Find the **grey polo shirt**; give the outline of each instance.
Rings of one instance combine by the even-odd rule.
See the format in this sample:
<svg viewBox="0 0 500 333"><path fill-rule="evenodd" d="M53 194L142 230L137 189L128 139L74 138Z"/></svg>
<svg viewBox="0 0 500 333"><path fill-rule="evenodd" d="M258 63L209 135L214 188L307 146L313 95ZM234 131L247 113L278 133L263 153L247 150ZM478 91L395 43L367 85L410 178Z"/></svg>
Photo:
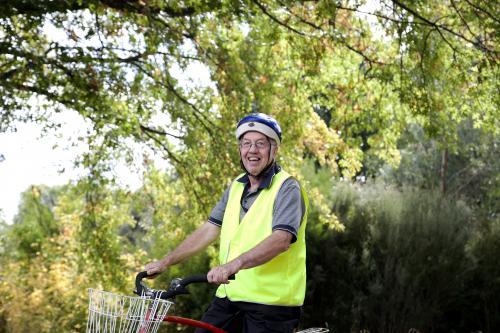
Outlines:
<svg viewBox="0 0 500 333"><path fill-rule="evenodd" d="M274 204L273 211L272 230L285 230L293 235L292 243L296 241L297 233L301 223L305 210L305 204L303 199L298 181L292 177L285 180L278 192ZM281 167L275 163L265 172L263 180L257 190L253 192L249 191L250 185L248 175L244 175L235 181L246 184L241 198L240 221L241 221L260 193L262 189L270 187L275 174L281 171ZM221 227L231 187L230 185L225 191L221 199L212 210L208 221L213 224Z"/></svg>

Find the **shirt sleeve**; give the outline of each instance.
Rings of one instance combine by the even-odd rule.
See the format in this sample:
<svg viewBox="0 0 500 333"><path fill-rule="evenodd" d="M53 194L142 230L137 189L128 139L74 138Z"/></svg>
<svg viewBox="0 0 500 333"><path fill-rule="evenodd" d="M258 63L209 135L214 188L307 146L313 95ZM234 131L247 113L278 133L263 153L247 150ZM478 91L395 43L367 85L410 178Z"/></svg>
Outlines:
<svg viewBox="0 0 500 333"><path fill-rule="evenodd" d="M284 181L277 195L274 206L273 215L272 230L284 230L290 232L293 236L292 243L296 241L299 228L305 212L305 203L301 192L300 185L296 179L292 178L289 178Z"/></svg>
<svg viewBox="0 0 500 333"><path fill-rule="evenodd" d="M208 219L209 222L213 224L218 226L222 226L222 223L225 211L227 204L229 194L230 186L225 190L225 191L222 196L222 197L217 204L212 210Z"/></svg>

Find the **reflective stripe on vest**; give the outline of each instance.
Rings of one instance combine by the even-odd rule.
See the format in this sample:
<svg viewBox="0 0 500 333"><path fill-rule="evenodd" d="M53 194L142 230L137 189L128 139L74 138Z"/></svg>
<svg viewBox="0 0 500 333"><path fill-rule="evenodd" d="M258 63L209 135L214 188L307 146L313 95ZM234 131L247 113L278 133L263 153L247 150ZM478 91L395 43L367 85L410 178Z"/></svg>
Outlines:
<svg viewBox="0 0 500 333"><path fill-rule="evenodd" d="M220 285L216 293L217 297L227 297L233 301L243 301L264 304L275 305L298 306L303 304L305 295L306 273L305 260L306 262L305 231L308 204L306 195L301 188L306 210L297 235L297 239L288 249L265 264L253 268L240 270L236 275L235 280L226 285ZM256 246L272 233L272 218L274 202L282 183L291 176L282 170L274 176L270 187L262 190L240 223L240 201L245 185L237 180L233 181L230 191L221 229L219 258L221 265L228 262Z"/></svg>

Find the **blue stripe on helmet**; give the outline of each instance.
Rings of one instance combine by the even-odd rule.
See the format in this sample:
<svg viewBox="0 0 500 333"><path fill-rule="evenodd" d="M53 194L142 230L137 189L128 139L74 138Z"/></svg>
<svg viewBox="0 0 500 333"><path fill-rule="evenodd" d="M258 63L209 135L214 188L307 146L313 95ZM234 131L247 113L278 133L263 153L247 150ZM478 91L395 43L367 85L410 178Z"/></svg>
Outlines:
<svg viewBox="0 0 500 333"><path fill-rule="evenodd" d="M281 143L282 139L282 132L278 122L272 117L268 115L261 113L253 113L249 115L242 118L238 123L237 128L241 126L243 124L249 122L256 122L264 124L271 128L277 135L279 138Z"/></svg>

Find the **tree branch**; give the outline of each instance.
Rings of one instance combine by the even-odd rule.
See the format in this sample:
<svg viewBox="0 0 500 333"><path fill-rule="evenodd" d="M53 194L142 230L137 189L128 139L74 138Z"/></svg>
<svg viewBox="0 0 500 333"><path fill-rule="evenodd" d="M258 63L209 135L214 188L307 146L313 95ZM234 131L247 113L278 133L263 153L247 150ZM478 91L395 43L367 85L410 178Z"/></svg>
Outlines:
<svg viewBox="0 0 500 333"><path fill-rule="evenodd" d="M155 142L161 147L164 149L170 159L171 159L176 163L180 165L182 164L181 162L165 144L160 140L153 135L153 132L150 131L141 131L149 138ZM141 125L141 130L142 130L142 126Z"/></svg>
<svg viewBox="0 0 500 333"><path fill-rule="evenodd" d="M121 11L133 12L138 14L165 13L171 17L185 17L195 15L196 11L195 7L185 7L169 6L159 7L149 5L155 2L136 0L93 0L89 1L71 0L49 0L27 1L3 0L0 4L0 18L20 15L37 16L59 12L77 11L87 9L92 5L99 5Z"/></svg>
<svg viewBox="0 0 500 333"><path fill-rule="evenodd" d="M11 85L15 88L15 89L23 91L30 92L47 97L50 100L54 101L63 105L67 107L74 107L74 100L65 100L60 98L60 96L50 92L47 90L32 86L23 85L21 84L15 83Z"/></svg>
<svg viewBox="0 0 500 333"><path fill-rule="evenodd" d="M459 33L454 31L446 26L433 22L419 14L418 12L412 9L406 5L396 0L392 0L392 2L401 8L413 15L415 18L420 20L435 28L439 32L442 37L443 35L441 29L455 36L460 38L473 45L477 48L488 53L495 54L499 53L486 47L483 43L472 40ZM447 41L448 45L450 43Z"/></svg>
<svg viewBox="0 0 500 333"><path fill-rule="evenodd" d="M500 18L499 20L498 15L494 15L487 11L477 5L472 3L469 0L465 0L470 6L481 12L482 12L492 19L498 23L500 23Z"/></svg>
<svg viewBox="0 0 500 333"><path fill-rule="evenodd" d="M212 137L214 136L212 128L216 127L202 114L202 113L194 104L190 102L183 96L177 91L170 81L166 77L165 81L160 81L156 78L152 76L149 72L137 63L133 63L133 65L146 75L152 79L157 83L166 88L173 93L176 98L177 98L183 103L189 106L194 112L193 114L195 117L202 125ZM208 126L205 121L209 122L212 127Z"/></svg>
<svg viewBox="0 0 500 333"><path fill-rule="evenodd" d="M362 57L366 61L370 64L386 65L384 63L376 60L373 60L362 51L356 48L347 42L346 37L341 37L340 40L342 44L350 50L356 53ZM274 21L292 31L302 36L308 36L303 32L299 31L291 27L287 24L280 21L276 18L266 11L265 7L263 5L259 4L257 0L252 1L269 17ZM281 5L293 16L299 19L303 23L319 31L325 32L323 28L315 24L292 12L283 2L279 1L280 5ZM337 39L335 36L331 36L332 38Z"/></svg>
<svg viewBox="0 0 500 333"><path fill-rule="evenodd" d="M182 175L186 176L191 184L195 184L198 182L195 180L191 172L183 172L183 168L184 169L188 170L182 161L174 155L172 151L161 141L157 138L151 133L147 131L143 132L146 136L152 140L162 148L164 149L167 155L176 165L176 170ZM193 194L200 203L204 203L201 197L194 187L195 186L190 186L188 190L192 191Z"/></svg>
<svg viewBox="0 0 500 333"><path fill-rule="evenodd" d="M164 136L170 136L177 139L182 140L184 139L184 137L173 134L163 131L153 128L140 124L140 127L141 131L146 132L148 132Z"/></svg>
<svg viewBox="0 0 500 333"><path fill-rule="evenodd" d="M477 39L477 38L462 15L460 11L457 7L454 0L450 0L452 5L452 6L457 14L460 18L467 29L471 35Z"/></svg>
<svg viewBox="0 0 500 333"><path fill-rule="evenodd" d="M273 21L289 30L302 36L306 36L306 34L302 32L295 29L287 24L282 22L274 16L270 14L264 6L260 2L256 0L252 0L252 2L258 6L264 14L270 18Z"/></svg>

